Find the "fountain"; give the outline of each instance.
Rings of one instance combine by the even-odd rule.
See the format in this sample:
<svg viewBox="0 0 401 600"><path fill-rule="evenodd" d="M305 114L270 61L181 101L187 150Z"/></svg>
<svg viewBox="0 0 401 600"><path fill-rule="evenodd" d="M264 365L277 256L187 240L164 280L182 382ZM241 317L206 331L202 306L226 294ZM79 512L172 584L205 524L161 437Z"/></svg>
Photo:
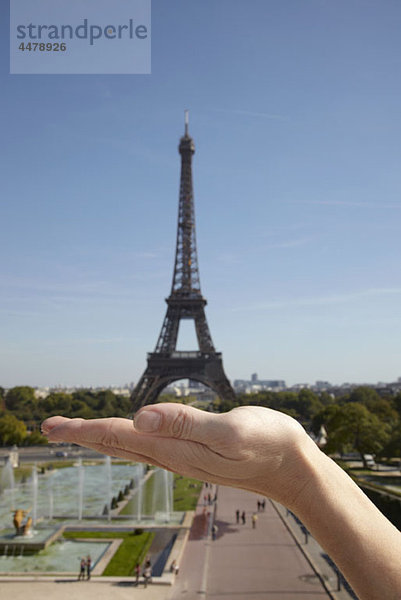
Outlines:
<svg viewBox="0 0 401 600"><path fill-rule="evenodd" d="M78 461L78 520L82 522L83 506L84 483L84 469L82 464L82 460L81 457Z"/></svg>
<svg viewBox="0 0 401 600"><path fill-rule="evenodd" d="M142 518L143 493L143 489L145 472L145 466L142 462L137 465L137 470L135 475L136 493L136 517L139 524Z"/></svg>
<svg viewBox="0 0 401 600"><path fill-rule="evenodd" d="M166 523L170 522L173 504L173 496L172 492L173 474L165 470L157 469L154 475L153 502L153 514L156 516L162 521Z"/></svg>
<svg viewBox="0 0 401 600"><path fill-rule="evenodd" d="M53 521L54 501L53 484L54 478L54 474L51 474L48 480L48 486L49 506L49 521L51 522Z"/></svg>
<svg viewBox="0 0 401 600"><path fill-rule="evenodd" d="M31 483L32 485L32 492L33 506L32 519L33 525L36 525L37 517L37 513L38 491L38 478L37 467L36 463L35 463L32 469Z"/></svg>
<svg viewBox="0 0 401 600"><path fill-rule="evenodd" d="M105 476L106 488L107 510L107 518L109 522L111 518L112 489L112 485L111 464L111 460L110 456L105 456Z"/></svg>
<svg viewBox="0 0 401 600"><path fill-rule="evenodd" d="M47 570L69 571L62 555L65 547L71 548L71 556L75 555L88 554L94 557L108 546L104 543L100 552L100 542L91 542L92 546L84 551L80 541L77 551L77 542L61 540L64 529L81 531L87 528L101 530L106 526L113 530L141 527L158 527L167 522L180 526L184 513L172 513L172 474L157 468L148 470L144 464L112 463L110 456L94 464L84 464L80 458L74 466L53 470L43 470L39 475L36 464L28 481L15 484L13 468L6 464L0 472L0 572L11 572ZM125 496L125 501L111 512L110 508L112 496L120 499ZM119 512L126 503L130 510L124 514ZM108 509L107 513L102 513L106 500Z"/></svg>
<svg viewBox="0 0 401 600"><path fill-rule="evenodd" d="M7 460L1 472L0 479L0 494L6 491L10 492L11 505L12 509L14 506L14 494L15 484L14 473L12 465L10 460Z"/></svg>

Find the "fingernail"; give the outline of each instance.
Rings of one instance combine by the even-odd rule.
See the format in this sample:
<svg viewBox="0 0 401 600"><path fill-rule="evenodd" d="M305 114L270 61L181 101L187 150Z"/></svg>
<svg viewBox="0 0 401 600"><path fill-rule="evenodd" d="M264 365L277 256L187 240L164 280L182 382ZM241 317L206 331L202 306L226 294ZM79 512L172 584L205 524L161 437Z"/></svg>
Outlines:
<svg viewBox="0 0 401 600"><path fill-rule="evenodd" d="M160 412L149 410L138 413L138 415L134 417L134 426L137 431L148 433L154 432L158 430L160 426L161 422L161 417Z"/></svg>

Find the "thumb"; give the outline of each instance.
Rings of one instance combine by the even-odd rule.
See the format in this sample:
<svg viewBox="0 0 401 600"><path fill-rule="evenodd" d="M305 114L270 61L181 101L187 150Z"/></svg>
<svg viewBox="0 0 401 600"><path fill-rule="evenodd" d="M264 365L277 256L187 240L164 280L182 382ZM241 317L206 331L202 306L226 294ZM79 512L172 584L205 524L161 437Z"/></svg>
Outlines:
<svg viewBox="0 0 401 600"><path fill-rule="evenodd" d="M207 444L221 437L225 428L223 419L224 415L209 413L192 407L177 403L163 403L155 405L150 405L142 408L134 415L134 427L137 433L141 433L192 441Z"/></svg>

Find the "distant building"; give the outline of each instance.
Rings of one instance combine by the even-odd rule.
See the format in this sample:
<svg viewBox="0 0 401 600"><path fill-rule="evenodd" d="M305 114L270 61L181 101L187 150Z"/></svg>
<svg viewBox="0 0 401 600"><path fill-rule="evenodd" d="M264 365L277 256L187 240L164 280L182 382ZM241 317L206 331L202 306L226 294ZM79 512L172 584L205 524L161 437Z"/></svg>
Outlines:
<svg viewBox="0 0 401 600"><path fill-rule="evenodd" d="M234 380L233 386L236 393L247 393L245 394L257 393L261 391L283 391L286 387L285 381L281 380L259 380L257 373L253 373L250 380L239 380L241 379Z"/></svg>
<svg viewBox="0 0 401 600"><path fill-rule="evenodd" d="M330 383L327 381L316 381L314 388L317 391L324 391L332 387Z"/></svg>
<svg viewBox="0 0 401 600"><path fill-rule="evenodd" d="M306 383L300 383L292 385L290 389L292 390L290 391L299 391L303 389L310 389L310 384Z"/></svg>

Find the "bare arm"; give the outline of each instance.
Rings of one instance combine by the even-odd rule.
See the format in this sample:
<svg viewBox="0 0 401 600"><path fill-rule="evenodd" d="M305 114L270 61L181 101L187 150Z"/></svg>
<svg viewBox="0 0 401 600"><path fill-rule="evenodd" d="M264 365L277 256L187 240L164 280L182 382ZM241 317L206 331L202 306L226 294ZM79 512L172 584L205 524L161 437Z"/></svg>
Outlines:
<svg viewBox="0 0 401 600"><path fill-rule="evenodd" d="M288 416L269 409L257 407L241 407L221 415L208 413L179 404L160 404L145 407L138 412L133 423L126 419L106 419L88 420L53 417L43 423L42 430L50 441L65 441L77 443L104 453L157 465L182 474L225 485L247 489L271 497L291 509L303 522L340 568L362 600L395 600L401 598L401 573L399 557L401 553L401 534L377 509L346 474L330 459L321 452L299 424Z"/></svg>

